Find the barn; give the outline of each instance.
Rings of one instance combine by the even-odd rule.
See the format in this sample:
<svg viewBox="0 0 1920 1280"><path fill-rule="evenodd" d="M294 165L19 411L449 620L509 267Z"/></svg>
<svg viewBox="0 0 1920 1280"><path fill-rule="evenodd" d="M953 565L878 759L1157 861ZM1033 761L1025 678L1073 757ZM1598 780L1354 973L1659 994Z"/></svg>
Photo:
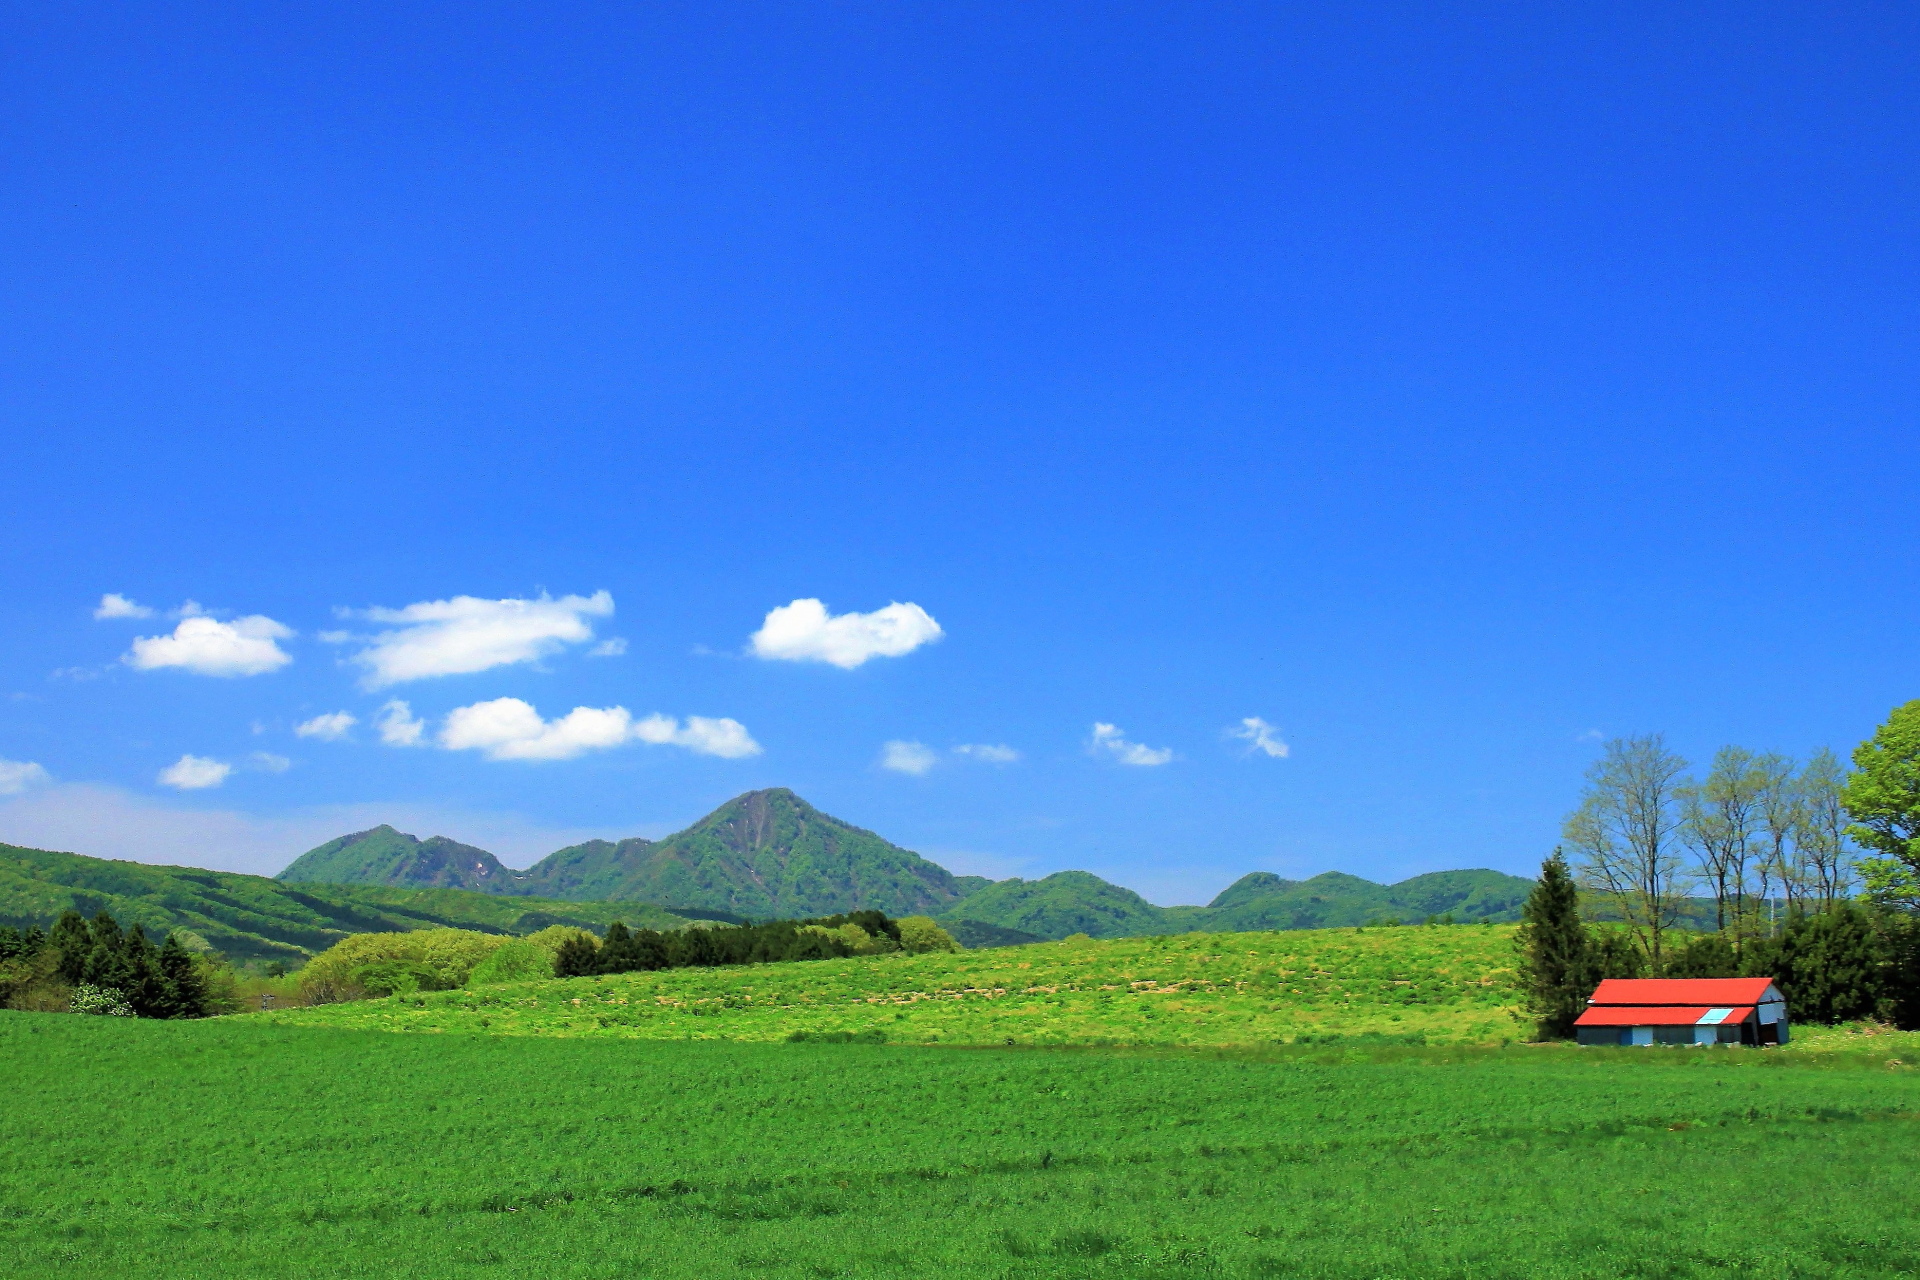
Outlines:
<svg viewBox="0 0 1920 1280"><path fill-rule="evenodd" d="M1769 977L1707 979L1605 979L1598 985L1575 1024L1579 1045L1637 1045L1786 1044L1790 1035L1784 998Z"/></svg>

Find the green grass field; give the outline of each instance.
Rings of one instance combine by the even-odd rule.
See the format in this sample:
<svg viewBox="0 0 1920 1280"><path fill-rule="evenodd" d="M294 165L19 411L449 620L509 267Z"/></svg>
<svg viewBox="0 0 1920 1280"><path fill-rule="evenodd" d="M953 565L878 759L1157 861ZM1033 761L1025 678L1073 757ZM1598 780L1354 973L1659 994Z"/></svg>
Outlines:
<svg viewBox="0 0 1920 1280"><path fill-rule="evenodd" d="M8 1274L65 1277L1160 1277L1898 1276L1920 1271L1920 1221L1909 1209L1920 1162L1920 1073L1870 1054L1324 1046L1253 1050L969 1048L374 1033L239 1019L184 1023L1 1013L0 1261Z"/></svg>
<svg viewBox="0 0 1920 1280"><path fill-rule="evenodd" d="M287 1024L406 1031L692 1039L780 1040L794 1033L883 1033L890 1043L1253 1046L1331 1035L1370 1035L1444 1043L1494 1043L1524 1035L1514 1017L1512 925L1475 925L1216 934L1099 941L1081 940L950 954L890 955L766 966L678 970L487 987L259 1015Z"/></svg>

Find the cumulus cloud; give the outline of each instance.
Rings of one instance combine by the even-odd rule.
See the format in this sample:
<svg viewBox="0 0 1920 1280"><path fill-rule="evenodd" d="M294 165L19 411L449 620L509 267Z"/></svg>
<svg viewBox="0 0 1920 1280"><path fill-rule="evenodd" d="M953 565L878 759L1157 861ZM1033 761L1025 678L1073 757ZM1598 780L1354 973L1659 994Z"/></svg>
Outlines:
<svg viewBox="0 0 1920 1280"><path fill-rule="evenodd" d="M1284 758L1290 755L1289 745L1279 738L1277 727L1258 717L1245 717L1238 727L1229 728L1226 732L1229 736L1249 743L1249 754L1259 752L1273 758Z"/></svg>
<svg viewBox="0 0 1920 1280"><path fill-rule="evenodd" d="M50 784L51 778L47 770L36 762L20 762L0 759L0 795L20 795L32 789Z"/></svg>
<svg viewBox="0 0 1920 1280"><path fill-rule="evenodd" d="M252 753L248 758L249 767L262 772L277 773L285 772L292 767L292 760L285 756L263 751Z"/></svg>
<svg viewBox="0 0 1920 1280"><path fill-rule="evenodd" d="M763 749L750 735L741 723L730 718L687 717L683 725L671 717L656 714L634 723L633 734L637 740L657 745L676 745L695 752L725 758L743 758L761 754Z"/></svg>
<svg viewBox="0 0 1920 1280"><path fill-rule="evenodd" d="M1021 752L1005 744L959 744L952 749L955 754L993 764L1008 764L1016 762L1021 758Z"/></svg>
<svg viewBox="0 0 1920 1280"><path fill-rule="evenodd" d="M933 750L918 741L892 740L884 743L879 763L882 768L914 776L923 776L935 766L939 758Z"/></svg>
<svg viewBox="0 0 1920 1280"><path fill-rule="evenodd" d="M141 605L126 597L115 593L108 593L103 595L92 616L97 619L144 618L152 616L154 611L149 607Z"/></svg>
<svg viewBox="0 0 1920 1280"><path fill-rule="evenodd" d="M425 722L413 715L409 704L405 700L393 699L384 704L375 722L376 727L384 744L391 746L403 747L424 745Z"/></svg>
<svg viewBox="0 0 1920 1280"><path fill-rule="evenodd" d="M626 639L621 637L613 637L605 640L592 647L588 652L588 657L610 657L623 656L627 651L628 643Z"/></svg>
<svg viewBox="0 0 1920 1280"><path fill-rule="evenodd" d="M199 613L182 619L171 635L136 638L123 661L139 670L177 667L203 675L233 677L256 675L274 671L293 660L276 642L291 637L295 632L268 617L256 615L223 622Z"/></svg>
<svg viewBox="0 0 1920 1280"><path fill-rule="evenodd" d="M602 590L589 597L574 595L554 598L488 600L469 596L417 603L398 609L375 608L351 615L394 626L371 637L351 659L368 670L362 682L370 689L431 677L474 673L500 666L537 661L571 645L594 639L591 618L609 616L615 609L609 592ZM330 638L346 639L338 633L327 633Z"/></svg>
<svg viewBox="0 0 1920 1280"><path fill-rule="evenodd" d="M740 723L729 718L688 717L684 724L675 718L656 714L636 721L624 707L597 708L580 707L549 722L524 700L507 697L458 708L448 715L439 734L440 746L450 750L481 750L489 759L570 759L588 751L610 749L632 741L677 746L702 754L733 758L755 755L763 750Z"/></svg>
<svg viewBox="0 0 1920 1280"><path fill-rule="evenodd" d="M1088 749L1096 754L1104 752L1110 754L1121 763L1134 766L1159 766L1170 762L1175 755L1170 748L1156 749L1128 741L1117 726L1109 723L1097 722L1093 727Z"/></svg>
<svg viewBox="0 0 1920 1280"><path fill-rule="evenodd" d="M356 717L344 710L316 716L296 726L294 731L297 737L314 738L325 741L336 741L344 738L358 722Z"/></svg>
<svg viewBox="0 0 1920 1280"><path fill-rule="evenodd" d="M831 617L822 601L808 597L774 609L766 615L762 628L751 636L751 652L764 659L826 662L844 669L852 669L875 657L903 655L944 635L938 623L918 604L897 602L870 613L848 613Z"/></svg>
<svg viewBox="0 0 1920 1280"><path fill-rule="evenodd" d="M184 753L177 762L160 771L156 780L161 784L180 790L201 790L220 786L232 772L232 766L225 762Z"/></svg>

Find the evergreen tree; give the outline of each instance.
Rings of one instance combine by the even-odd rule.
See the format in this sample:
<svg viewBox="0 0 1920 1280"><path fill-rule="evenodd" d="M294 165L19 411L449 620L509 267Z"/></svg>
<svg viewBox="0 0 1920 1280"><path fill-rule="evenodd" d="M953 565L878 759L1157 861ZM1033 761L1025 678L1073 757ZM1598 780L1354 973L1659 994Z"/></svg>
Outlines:
<svg viewBox="0 0 1920 1280"><path fill-rule="evenodd" d="M62 914L54 926L48 940L49 946L60 953L58 975L69 985L79 984L84 978L86 965L92 949L92 935L85 920L78 911L69 909Z"/></svg>
<svg viewBox="0 0 1920 1280"><path fill-rule="evenodd" d="M599 948L597 972L609 974L632 971L635 967L632 951L632 936L623 922L614 920L609 926Z"/></svg>
<svg viewBox="0 0 1920 1280"><path fill-rule="evenodd" d="M195 1018L207 1015L208 992L191 953L169 932L158 952L156 966L160 982L162 1011L153 1016L181 1018Z"/></svg>
<svg viewBox="0 0 1920 1280"><path fill-rule="evenodd" d="M124 937L122 950L125 981L120 988L129 1004L140 1017L170 1017L171 1002L159 969L157 950L146 937L142 928L137 923L129 927Z"/></svg>
<svg viewBox="0 0 1920 1280"><path fill-rule="evenodd" d="M1710 932L1694 935L1683 945L1672 949L1665 971L1666 976L1677 978L1723 978L1739 976L1741 967L1739 957L1725 932Z"/></svg>
<svg viewBox="0 0 1920 1280"><path fill-rule="evenodd" d="M1644 954L1627 931L1616 927L1600 927L1591 931L1592 978L1596 981L1612 978L1639 978L1646 975L1647 962Z"/></svg>
<svg viewBox="0 0 1920 1280"><path fill-rule="evenodd" d="M1542 863L1541 875L1523 910L1523 921L1514 941L1523 957L1523 986L1526 1008L1534 1018L1540 1039L1565 1039L1573 1034L1573 1024L1591 993L1593 965L1590 939L1580 919L1577 889L1560 849Z"/></svg>
<svg viewBox="0 0 1920 1280"><path fill-rule="evenodd" d="M562 943L556 952L554 964L554 976L558 978L589 975L597 972L599 961L599 948L590 936L583 934L575 934Z"/></svg>
<svg viewBox="0 0 1920 1280"><path fill-rule="evenodd" d="M1828 1024L1880 1015L1884 998L1887 1013L1895 1013L1899 993L1893 989L1896 974L1889 942L1870 914L1856 903L1844 902L1814 914L1794 914L1778 939L1764 940L1746 960L1750 975L1772 977L1787 1000L1790 1017L1795 1021Z"/></svg>

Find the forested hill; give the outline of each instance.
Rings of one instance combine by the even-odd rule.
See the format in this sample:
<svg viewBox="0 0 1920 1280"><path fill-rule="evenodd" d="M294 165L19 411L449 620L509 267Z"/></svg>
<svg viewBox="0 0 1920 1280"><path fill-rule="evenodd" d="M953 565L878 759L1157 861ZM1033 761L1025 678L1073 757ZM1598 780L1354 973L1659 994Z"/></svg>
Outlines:
<svg viewBox="0 0 1920 1280"><path fill-rule="evenodd" d="M742 794L683 831L659 840L591 841L557 851L524 872L510 872L485 852L439 837L423 841L385 827L340 838L303 855L279 875L283 881L422 885L448 883L483 892L538 895L561 900L640 901L762 918L827 914L870 907L895 916L944 912L983 880L955 877L945 869L870 832L820 812L790 790L777 788Z"/></svg>
<svg viewBox="0 0 1920 1280"><path fill-rule="evenodd" d="M617 918L633 926L673 928L686 921L642 903L561 902L503 897L451 889L306 884L292 885L264 877L109 860L0 844L0 924L48 927L68 908L89 916L104 908L124 925L138 923L152 936L178 931L191 946L210 946L230 956L300 962L351 933L400 931L446 926L509 934L530 933L553 924L574 924L598 930Z"/></svg>
<svg viewBox="0 0 1920 1280"><path fill-rule="evenodd" d="M957 937L988 936L970 927L976 924L1039 938L1060 938L1076 932L1098 937L1140 936L1191 931L1248 931L1340 927L1395 921L1413 923L1449 914L1457 921L1515 921L1534 881L1489 870L1434 872L1387 886L1333 871L1299 882L1261 871L1242 877L1206 906L1158 907L1130 891L1086 872L1066 871L1033 881L1014 879L992 883L974 892L939 918Z"/></svg>
<svg viewBox="0 0 1920 1280"><path fill-rule="evenodd" d="M1160 907L1089 872L1065 871L1036 880L961 877L877 835L825 814L785 787L739 795L687 829L663 839L593 840L556 851L525 871L508 870L488 852L438 836L423 841L385 826L339 838L300 857L279 876L282 881L455 887L502 895L534 895L553 900L633 901L761 919L877 908L891 915L932 914L971 945L993 945L1086 933L1096 937L1141 936L1199 930L1265 930L1345 926L1450 915L1460 921L1515 921L1533 881L1485 869L1430 873L1387 886L1333 871L1299 882L1261 871L1242 877L1206 906Z"/></svg>
<svg viewBox="0 0 1920 1280"><path fill-rule="evenodd" d="M278 874L277 879L292 883L375 884L420 888L455 888L483 892L511 891L515 875L490 852L437 835L423 841L385 824L372 829L343 836L307 852Z"/></svg>

